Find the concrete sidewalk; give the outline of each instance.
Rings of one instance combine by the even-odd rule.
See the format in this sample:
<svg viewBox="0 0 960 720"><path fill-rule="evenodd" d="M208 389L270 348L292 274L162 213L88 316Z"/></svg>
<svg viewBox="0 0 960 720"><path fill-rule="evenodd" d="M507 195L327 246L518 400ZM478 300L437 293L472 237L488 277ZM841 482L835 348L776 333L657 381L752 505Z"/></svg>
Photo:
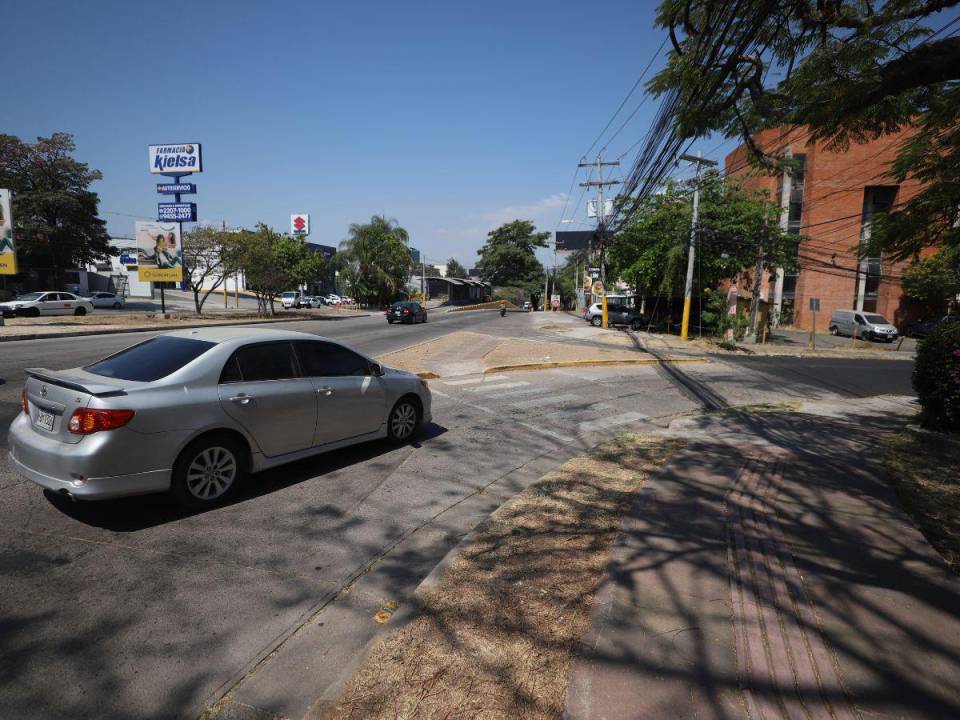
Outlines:
<svg viewBox="0 0 960 720"><path fill-rule="evenodd" d="M669 432L686 435L691 443L643 491L628 514L592 612L592 626L571 669L566 715L572 719L681 718L854 718L873 717L958 718L960 709L960 583L901 510L879 464L884 433L901 428L907 420L893 404L875 400L852 406L848 403L806 408L818 414L773 413L708 415L673 423Z"/></svg>

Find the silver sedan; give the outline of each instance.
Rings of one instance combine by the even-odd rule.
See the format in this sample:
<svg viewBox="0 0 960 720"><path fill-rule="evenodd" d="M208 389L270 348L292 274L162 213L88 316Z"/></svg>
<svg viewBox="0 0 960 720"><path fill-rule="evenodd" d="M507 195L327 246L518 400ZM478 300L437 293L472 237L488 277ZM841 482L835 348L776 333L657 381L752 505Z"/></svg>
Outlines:
<svg viewBox="0 0 960 720"><path fill-rule="evenodd" d="M22 411L10 426L9 445L13 466L24 477L48 489L75 499L97 499L168 491L184 506L202 508L224 501L242 476L340 447L385 437L399 443L408 441L431 416L431 395L425 381L413 374L388 368L330 339L297 332L242 328L222 328L178 331L155 337L87 366L63 371L31 368L22 395Z"/></svg>

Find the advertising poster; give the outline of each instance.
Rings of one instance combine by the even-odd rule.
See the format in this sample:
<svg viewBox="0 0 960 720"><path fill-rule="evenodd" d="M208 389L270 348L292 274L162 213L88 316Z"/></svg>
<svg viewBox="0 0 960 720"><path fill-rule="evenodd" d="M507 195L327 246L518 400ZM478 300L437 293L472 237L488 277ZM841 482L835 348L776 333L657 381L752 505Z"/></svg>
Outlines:
<svg viewBox="0 0 960 720"><path fill-rule="evenodd" d="M177 223L145 222L136 222L137 257L138 273L140 281L159 282L180 282L183 278L181 232L181 226Z"/></svg>
<svg viewBox="0 0 960 720"><path fill-rule="evenodd" d="M16 251L13 238L13 224L11 212L10 191L5 189L0 189L0 274L17 274L17 266Z"/></svg>
<svg viewBox="0 0 960 720"><path fill-rule="evenodd" d="M148 145L148 158L151 174L182 175L202 172L201 147L199 143L185 143L181 144Z"/></svg>

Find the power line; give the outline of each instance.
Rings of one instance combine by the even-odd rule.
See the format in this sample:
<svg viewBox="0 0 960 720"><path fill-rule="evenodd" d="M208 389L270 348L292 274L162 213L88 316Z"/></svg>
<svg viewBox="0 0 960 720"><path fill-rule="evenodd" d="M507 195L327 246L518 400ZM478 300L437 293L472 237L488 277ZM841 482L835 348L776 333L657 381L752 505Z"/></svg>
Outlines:
<svg viewBox="0 0 960 720"><path fill-rule="evenodd" d="M668 39L666 36L660 46L650 59L641 74L638 78L616 110L582 157L584 159L587 157L611 125L617 116L644 79L653 64L664 48ZM600 152L604 152L602 148Z"/></svg>

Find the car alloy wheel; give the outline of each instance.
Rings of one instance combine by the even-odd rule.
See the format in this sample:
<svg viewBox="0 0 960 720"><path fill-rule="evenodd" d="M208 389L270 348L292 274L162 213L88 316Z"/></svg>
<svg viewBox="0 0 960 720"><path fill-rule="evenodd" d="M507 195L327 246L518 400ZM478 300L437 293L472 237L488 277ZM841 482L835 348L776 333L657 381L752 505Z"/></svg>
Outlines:
<svg viewBox="0 0 960 720"><path fill-rule="evenodd" d="M232 451L227 448L215 445L205 448L196 455L187 467L185 480L186 488L192 497L203 502L210 502L222 497L232 486L237 477L238 469L237 461Z"/></svg>
<svg viewBox="0 0 960 720"><path fill-rule="evenodd" d="M389 418L389 436L395 441L401 442L410 438L416 429L419 422L419 411L413 401L409 400L401 400L394 407Z"/></svg>
<svg viewBox="0 0 960 720"><path fill-rule="evenodd" d="M602 324L602 318L599 316L594 316L590 321L591 325L595 327L600 327Z"/></svg>

